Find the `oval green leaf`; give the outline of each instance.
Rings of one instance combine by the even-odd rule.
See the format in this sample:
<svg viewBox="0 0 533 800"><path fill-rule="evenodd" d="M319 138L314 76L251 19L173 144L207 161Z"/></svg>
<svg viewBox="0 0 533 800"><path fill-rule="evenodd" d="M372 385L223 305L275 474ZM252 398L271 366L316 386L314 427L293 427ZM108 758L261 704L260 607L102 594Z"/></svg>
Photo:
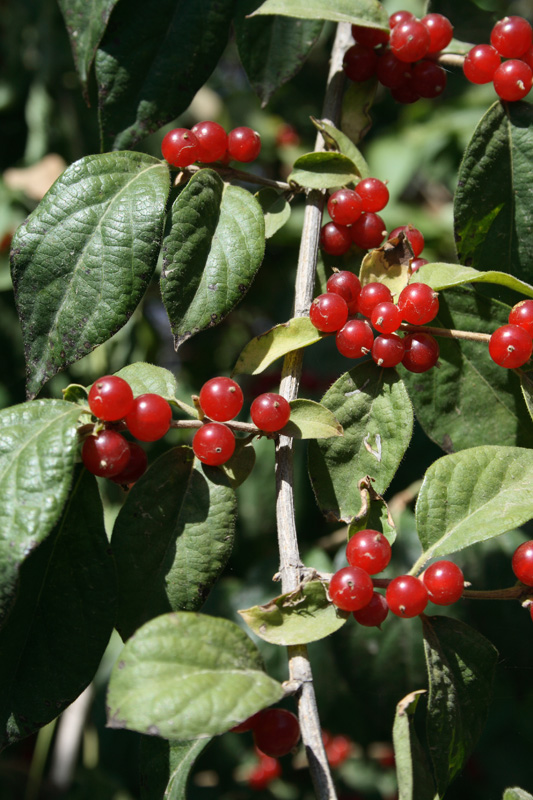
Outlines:
<svg viewBox="0 0 533 800"><path fill-rule="evenodd" d="M105 32L112 11L118 0L94 0L90 4L83 0L58 0L65 22L70 41L76 67L84 92L87 93L87 86L89 74L99 43Z"/></svg>
<svg viewBox="0 0 533 800"><path fill-rule="evenodd" d="M157 797L163 800L187 800L186 793L189 775L196 760L200 754L210 742L208 738L185 741L170 741L155 737L142 737L140 749L140 772L141 778L140 785L141 793L140 800L153 800Z"/></svg>
<svg viewBox="0 0 533 800"><path fill-rule="evenodd" d="M308 316L294 318L285 323L280 324L251 340L241 352L234 367L233 374L259 374L279 358L291 352L319 341L324 335L313 326Z"/></svg>
<svg viewBox="0 0 533 800"><path fill-rule="evenodd" d="M456 286L479 282L505 286L528 297L533 297L533 286L509 274L493 270L481 271L473 268L455 264L437 263L424 264L417 272L417 280L430 286L437 291Z"/></svg>
<svg viewBox="0 0 533 800"><path fill-rule="evenodd" d="M177 391L177 385L176 378L170 371L156 365L144 362L136 362L121 369L115 374L128 382L133 390L134 397L146 393L153 393L158 394L166 398L167 400L174 399Z"/></svg>
<svg viewBox="0 0 533 800"><path fill-rule="evenodd" d="M256 10L255 15L264 14L277 14L306 19L313 19L330 20L336 22L345 22L381 28L388 30L388 15L382 5L376 0L267 0Z"/></svg>
<svg viewBox="0 0 533 800"><path fill-rule="evenodd" d="M282 228L289 219L291 215L291 208L284 194L271 188L262 188L255 196L262 208L265 220L265 239L271 238L276 232Z"/></svg>
<svg viewBox="0 0 533 800"><path fill-rule="evenodd" d="M299 439L324 439L343 435L343 428L330 410L320 403L305 399L298 399L290 402L291 410L290 420L279 433Z"/></svg>
<svg viewBox="0 0 533 800"><path fill-rule="evenodd" d="M293 182L303 187L313 189L325 189L342 186L358 181L361 177L356 166L348 157L336 152L314 152L299 157L295 162L292 171L288 177L288 182Z"/></svg>
<svg viewBox="0 0 533 800"><path fill-rule="evenodd" d="M430 768L425 753L415 730L414 717L417 705L421 695L426 693L426 690L417 690L409 694L398 703L393 728L393 741L399 794L403 800L435 800L435 790Z"/></svg>
<svg viewBox="0 0 533 800"><path fill-rule="evenodd" d="M362 179L370 176L370 169L366 161L356 146L348 136L337 128L326 121L311 118L316 128L323 133L327 142L333 143L340 153L348 157L357 169Z"/></svg>

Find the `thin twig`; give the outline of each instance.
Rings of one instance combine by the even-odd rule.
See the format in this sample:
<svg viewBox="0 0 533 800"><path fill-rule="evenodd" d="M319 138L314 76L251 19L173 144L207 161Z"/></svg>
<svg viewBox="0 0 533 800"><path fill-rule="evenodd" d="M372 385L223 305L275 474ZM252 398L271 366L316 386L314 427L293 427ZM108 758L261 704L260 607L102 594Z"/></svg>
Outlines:
<svg viewBox="0 0 533 800"><path fill-rule="evenodd" d="M288 183L274 180L252 173L247 172L223 165L214 163L214 164L203 165L215 171L223 177L231 180L235 180L252 184L267 186L285 192L294 192L303 191L297 185L293 186ZM191 175L197 172L204 167L192 165L178 174L176 179L176 183L181 183L181 175Z"/></svg>
<svg viewBox="0 0 533 800"><path fill-rule="evenodd" d="M265 432L261 430L251 423L247 423L233 420L222 423L231 429L252 434L261 435L266 436ZM176 429L189 429L200 428L205 423L201 420L189 419L187 420L174 420L170 423L170 427Z"/></svg>
<svg viewBox="0 0 533 800"><path fill-rule="evenodd" d="M436 336L447 338L485 343L487 344L492 336L489 334L436 327L424 326L418 326L405 323L402 323L399 330L411 332L424 332Z"/></svg>
<svg viewBox="0 0 533 800"><path fill-rule="evenodd" d="M456 66L462 68L465 60L465 56L463 55L451 53L441 53L436 60L440 65L445 66Z"/></svg>

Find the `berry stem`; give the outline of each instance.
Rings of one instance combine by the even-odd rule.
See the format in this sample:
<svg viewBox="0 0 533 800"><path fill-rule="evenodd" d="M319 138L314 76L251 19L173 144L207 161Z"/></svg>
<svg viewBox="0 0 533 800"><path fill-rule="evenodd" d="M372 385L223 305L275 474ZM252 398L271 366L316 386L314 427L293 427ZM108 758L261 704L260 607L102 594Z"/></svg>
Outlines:
<svg viewBox="0 0 533 800"><path fill-rule="evenodd" d="M474 590L466 589L463 593L462 597L466 599L483 600L508 600L525 599L532 595L532 589L522 584L518 584L504 589L488 590Z"/></svg>
<svg viewBox="0 0 533 800"><path fill-rule="evenodd" d="M234 420L224 421L224 425L231 429L251 434L266 435L266 434L254 425L250 423L241 422ZM203 424L202 420L189 419L191 420L173 420L170 426L171 428L194 429L200 428Z"/></svg>
<svg viewBox="0 0 533 800"><path fill-rule="evenodd" d="M459 54L451 53L442 53L434 60L442 66L454 66L462 68L465 60L465 56Z"/></svg>
<svg viewBox="0 0 533 800"><path fill-rule="evenodd" d="M306 191L296 186L293 186L285 182L273 180L256 174L239 170L229 166L213 163L206 166L216 172L222 177L231 180L236 180L252 184L262 185L286 192ZM205 167L192 165L183 170L189 177Z"/></svg>
<svg viewBox="0 0 533 800"><path fill-rule="evenodd" d="M451 329L427 326L418 326L406 323L402 323L399 329L405 331L412 333L424 332L434 336L440 336L446 338L479 342L488 344L491 338L490 334L481 333Z"/></svg>

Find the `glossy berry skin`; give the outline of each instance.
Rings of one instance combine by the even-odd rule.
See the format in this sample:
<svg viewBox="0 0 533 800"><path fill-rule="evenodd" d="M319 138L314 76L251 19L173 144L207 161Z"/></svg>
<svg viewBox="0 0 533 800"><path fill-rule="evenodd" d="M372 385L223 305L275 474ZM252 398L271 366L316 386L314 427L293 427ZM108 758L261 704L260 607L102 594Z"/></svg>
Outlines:
<svg viewBox="0 0 533 800"><path fill-rule="evenodd" d="M380 246L386 233L386 228L383 219L378 215L372 212L365 212L359 218L351 227L351 235L353 243L362 249L370 250Z"/></svg>
<svg viewBox="0 0 533 800"><path fill-rule="evenodd" d="M300 726L297 718L293 713L280 708L271 708L260 712L253 730L255 743L261 752L273 758L278 758L291 752L297 744L300 738Z"/></svg>
<svg viewBox="0 0 533 800"><path fill-rule="evenodd" d="M329 595L332 602L335 606L345 611L356 611L364 607L371 601L373 593L373 587L372 580L367 572L359 567L349 566L339 570L332 576L329 587Z"/></svg>
<svg viewBox="0 0 533 800"><path fill-rule="evenodd" d="M372 599L368 605L357 611L353 612L354 617L358 623L366 627L379 627L387 617L389 609L385 597L379 593L374 591Z"/></svg>
<svg viewBox="0 0 533 800"><path fill-rule="evenodd" d="M386 602L391 612L398 616L406 618L416 617L424 611L428 602L428 592L423 582L414 576L404 575L393 579L387 588L386 593Z"/></svg>
<svg viewBox="0 0 533 800"><path fill-rule="evenodd" d="M446 87L447 79L446 73L444 69L433 61L423 60L413 66L412 73L412 81L411 88L421 97L429 99L435 98L441 95Z"/></svg>
<svg viewBox="0 0 533 800"><path fill-rule="evenodd" d="M377 365L386 368L397 366L403 359L405 352L404 340L399 336L395 334L383 334L375 338L372 348L371 353L372 358Z"/></svg>
<svg viewBox="0 0 533 800"><path fill-rule="evenodd" d="M327 208L329 214L333 221L341 225L349 225L356 221L361 215L363 211L363 205L362 200L358 193L349 189L340 189L332 194L328 199Z"/></svg>
<svg viewBox="0 0 533 800"><path fill-rule="evenodd" d="M354 82L363 82L373 77L376 71L378 56L375 50L371 48L365 47L357 43L346 51L343 61L343 68L347 77Z"/></svg>
<svg viewBox="0 0 533 800"><path fill-rule="evenodd" d="M520 60L522 60L527 64L533 69L533 45L527 49L525 53L520 56Z"/></svg>
<svg viewBox="0 0 533 800"><path fill-rule="evenodd" d="M320 238L321 248L328 254L338 256L343 255L350 249L352 242L351 231L349 227L333 222L325 224L321 229Z"/></svg>
<svg viewBox="0 0 533 800"><path fill-rule="evenodd" d="M329 293L325 293L314 299L311 305L309 314L311 323L319 330L323 332L334 332L342 328L348 317L348 307L345 301L339 294Z"/></svg>
<svg viewBox="0 0 533 800"><path fill-rule="evenodd" d="M121 472L111 477L111 481L123 486L128 486L134 484L146 471L148 462L146 453L142 447L135 442L129 442L130 454L128 462Z"/></svg>
<svg viewBox="0 0 533 800"><path fill-rule="evenodd" d="M180 168L186 167L198 160L199 154L199 144L197 138L190 130L183 128L176 128L167 133L163 139L161 147L163 157L170 165Z"/></svg>
<svg viewBox="0 0 533 800"><path fill-rule="evenodd" d="M329 765L333 768L340 766L349 756L352 749L352 745L351 740L347 737L342 735L330 736L324 742L324 746L326 755Z"/></svg>
<svg viewBox="0 0 533 800"><path fill-rule="evenodd" d="M429 285L422 283L412 283L405 286L398 298L398 307L404 321L416 325L423 325L435 319L439 309L439 302L438 295Z"/></svg>
<svg viewBox="0 0 533 800"><path fill-rule="evenodd" d="M506 58L518 58L525 53L532 44L533 36L533 32L530 24L524 18L517 16L507 16L495 24L492 30L490 38L491 44L498 52L502 56Z"/></svg>
<svg viewBox="0 0 533 800"><path fill-rule="evenodd" d="M390 562L391 554L391 546L383 533L372 529L367 529L358 532L352 536L348 542L346 549L346 557L350 566L357 566L364 570L371 575L377 574L385 569Z"/></svg>
<svg viewBox="0 0 533 800"><path fill-rule="evenodd" d="M523 328L527 331L529 335L533 337L533 300L529 299L520 302L513 307L509 315L509 323Z"/></svg>
<svg viewBox="0 0 533 800"><path fill-rule="evenodd" d="M253 715L237 725L230 729L231 732L237 733L241 733L253 730L261 712L257 712L257 713Z"/></svg>
<svg viewBox="0 0 533 800"><path fill-rule="evenodd" d="M233 454L235 449L235 438L231 430L220 422L204 423L196 432L192 441L192 446L194 453L199 460L209 466L219 466L227 462Z"/></svg>
<svg viewBox="0 0 533 800"><path fill-rule="evenodd" d="M392 295L390 290L385 284L377 282L371 282L362 287L359 299L359 312L370 319L374 307L380 303L387 302L392 303Z"/></svg>
<svg viewBox="0 0 533 800"><path fill-rule="evenodd" d="M411 66L400 60L389 50L388 50L379 57L376 69L376 75L380 83L390 89L396 89L402 86L411 79Z"/></svg>
<svg viewBox="0 0 533 800"><path fill-rule="evenodd" d="M430 565L425 571L422 578L428 592L429 600L435 604L445 606L450 605L458 601L462 595L464 590L464 576L462 571L454 562L443 560Z"/></svg>
<svg viewBox="0 0 533 800"><path fill-rule="evenodd" d="M347 303L349 314L355 314L358 310L358 301L361 290L361 284L359 278L352 272L345 270L341 270L332 274L328 280L326 286L328 293L332 293L339 294Z"/></svg>
<svg viewBox="0 0 533 800"><path fill-rule="evenodd" d="M439 52L448 46L453 37L453 27L448 18L441 14L437 13L431 13L421 18L420 22L427 28L430 34L430 44L428 52L431 54Z"/></svg>
<svg viewBox="0 0 533 800"><path fill-rule="evenodd" d="M219 160L223 158L227 149L227 142L228 138L226 132L222 126L213 121L204 121L193 126L192 130L198 141L199 149L198 160L203 163L211 163Z"/></svg>
<svg viewBox="0 0 533 800"><path fill-rule="evenodd" d="M411 104L416 102L420 99L420 95L415 91L412 85L412 79L411 81L405 82L401 87L391 89L391 97L397 102L403 104Z"/></svg>
<svg viewBox="0 0 533 800"><path fill-rule="evenodd" d="M276 779L280 777L282 773L282 769L278 759L261 754L260 762L254 768L248 777L247 781L250 788L256 791L261 791L265 789Z"/></svg>
<svg viewBox="0 0 533 800"><path fill-rule="evenodd" d="M345 357L355 359L360 358L369 353L373 345L374 338L371 327L366 320L354 319L350 319L346 323L338 332L336 336L336 345L339 352Z"/></svg>
<svg viewBox="0 0 533 800"><path fill-rule="evenodd" d="M351 28L352 35L355 41L367 48L373 48L387 43L389 39L389 32L381 29L361 26L356 25L352 25Z"/></svg>
<svg viewBox="0 0 533 800"><path fill-rule="evenodd" d="M126 466L130 457L129 443L122 435L112 430L103 430L96 436L89 436L83 443L81 455L83 463L87 470L96 476L109 478L121 472Z"/></svg>
<svg viewBox="0 0 533 800"><path fill-rule="evenodd" d="M204 383L201 389L199 397L200 406L205 414L213 420L220 422L231 420L241 411L244 400L242 391L238 384L230 378L224 377L215 377Z"/></svg>
<svg viewBox="0 0 533 800"><path fill-rule="evenodd" d="M533 586L533 541L528 541L521 544L515 551L512 558L512 568L514 573L518 580L528 586Z"/></svg>
<svg viewBox="0 0 533 800"><path fill-rule="evenodd" d="M426 333L421 332L410 334L404 337L405 353L401 363L409 371L415 373L422 373L427 371L436 365L439 355L439 347L437 342L434 337Z"/></svg>
<svg viewBox="0 0 533 800"><path fill-rule="evenodd" d="M259 133L248 127L243 126L233 129L228 135L227 151L230 158L243 163L251 162L257 158L261 149L261 139Z"/></svg>
<svg viewBox="0 0 533 800"><path fill-rule="evenodd" d="M389 18L389 25L391 29L402 23L416 19L415 15L408 11L403 10L393 13Z"/></svg>
<svg viewBox="0 0 533 800"><path fill-rule="evenodd" d="M429 263L428 259L423 258L419 257L412 260L410 266L411 274L413 274L419 270L421 266L422 266Z"/></svg>
<svg viewBox="0 0 533 800"><path fill-rule="evenodd" d="M134 437L141 441L155 441L163 437L169 430L172 417L172 411L168 402L158 394L148 393L135 398L132 409L125 418L128 429Z"/></svg>
<svg viewBox="0 0 533 800"><path fill-rule="evenodd" d="M409 242L412 250L415 257L418 257L424 249L425 241L422 233L411 225L404 226L399 226L389 233L388 239L389 241L398 236L400 232L403 232Z"/></svg>
<svg viewBox="0 0 533 800"><path fill-rule="evenodd" d="M287 423L290 417L291 409L287 400L280 395L275 393L264 393L255 398L251 405L250 414L252 421L256 427L263 431L270 432L275 432L281 430Z"/></svg>
<svg viewBox="0 0 533 800"><path fill-rule="evenodd" d="M489 353L493 361L500 366L508 369L521 367L530 359L533 348L533 341L530 335L521 327L514 325L504 325L497 329L492 335L489 341Z"/></svg>
<svg viewBox="0 0 533 800"><path fill-rule="evenodd" d="M493 79L494 73L501 63L501 58L497 51L491 46L487 44L477 45L471 49L465 58L463 69L466 78L472 83L479 85L490 83Z"/></svg>
<svg viewBox="0 0 533 800"><path fill-rule="evenodd" d="M98 419L106 421L116 421L124 418L131 409L133 405L134 398L132 390L129 384L123 379L118 376L107 375L98 379L92 386L88 395L88 403L91 411Z"/></svg>
<svg viewBox="0 0 533 800"><path fill-rule="evenodd" d="M428 53L431 42L429 30L420 21L413 19L396 25L391 32L390 39L390 46L391 50L398 59L407 63L412 63L421 59Z"/></svg>
<svg viewBox="0 0 533 800"><path fill-rule="evenodd" d="M493 76L493 82L496 93L502 100L513 102L523 99L530 91L533 84L533 71L525 62L518 60L510 60L503 63L498 67Z"/></svg>
<svg viewBox="0 0 533 800"><path fill-rule="evenodd" d="M398 306L390 302L379 303L374 307L370 318L373 327L381 333L392 333L398 330L402 322L402 315Z"/></svg>
<svg viewBox="0 0 533 800"><path fill-rule="evenodd" d="M389 192L385 183L376 178L370 177L361 181L357 184L356 191L362 202L362 210L366 212L375 212L383 210L389 201Z"/></svg>

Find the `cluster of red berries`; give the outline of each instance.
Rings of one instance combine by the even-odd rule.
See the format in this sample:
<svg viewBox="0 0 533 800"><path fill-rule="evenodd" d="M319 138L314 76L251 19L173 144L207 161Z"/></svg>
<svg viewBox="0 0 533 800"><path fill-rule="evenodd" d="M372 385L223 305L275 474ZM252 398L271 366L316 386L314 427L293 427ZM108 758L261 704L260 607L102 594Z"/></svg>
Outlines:
<svg viewBox="0 0 533 800"><path fill-rule="evenodd" d="M238 733L252 731L255 745L261 753L272 758L278 758L291 752L297 744L300 738L300 726L297 718L292 712L279 708L267 708L255 714L231 729L231 732Z"/></svg>
<svg viewBox="0 0 533 800"><path fill-rule="evenodd" d="M421 326L433 320L437 314L439 307L438 295L425 283L409 283L399 295L398 304L394 303L391 291L385 284L374 282L361 287L361 283L354 273L347 271L337 271L326 281L327 292L315 298L310 308L310 321L320 331L336 334L337 349L344 357L355 359L370 353L373 360L381 367L392 367L402 363L409 371L419 373L427 371L437 363L440 349L434 337L422 331L408 334L402 338L396 332L403 322ZM372 327L379 333L375 338ZM357 314L361 315L367 319L358 318Z"/></svg>
<svg viewBox="0 0 533 800"><path fill-rule="evenodd" d="M490 38L491 44L480 44L472 48L466 56L463 67L464 74L469 81L475 84L484 84L492 82L497 95L505 101L515 101L523 99L531 90L533 83L533 31L531 26L524 18L517 16L507 16L496 23L492 30ZM502 62L502 57L509 60Z"/></svg>
<svg viewBox="0 0 533 800"><path fill-rule="evenodd" d="M499 327L492 335L489 342L489 352L493 361L500 366L511 369L521 367L530 359L533 349L533 300L524 300L514 306L509 315L509 324Z"/></svg>
<svg viewBox="0 0 533 800"><path fill-rule="evenodd" d="M161 147L163 158L171 165L180 168L184 168L196 162L209 163L220 161L227 163L232 160L247 163L256 159L260 153L261 141L259 133L248 127L244 126L233 129L228 135L223 127L214 121L205 121L196 124L191 130L184 128L176 128L167 133L163 139Z"/></svg>
<svg viewBox="0 0 533 800"><path fill-rule="evenodd" d="M356 42L345 54L343 67L348 78L355 82L367 81L375 75L383 86L389 88L394 99L402 103L412 103L421 98L435 98L443 92L446 85L446 71L433 60L440 51L447 47L453 36L453 26L445 16L437 13L430 13L419 20L410 11L398 11L389 17L390 32L368 27L352 25L352 35Z"/></svg>

